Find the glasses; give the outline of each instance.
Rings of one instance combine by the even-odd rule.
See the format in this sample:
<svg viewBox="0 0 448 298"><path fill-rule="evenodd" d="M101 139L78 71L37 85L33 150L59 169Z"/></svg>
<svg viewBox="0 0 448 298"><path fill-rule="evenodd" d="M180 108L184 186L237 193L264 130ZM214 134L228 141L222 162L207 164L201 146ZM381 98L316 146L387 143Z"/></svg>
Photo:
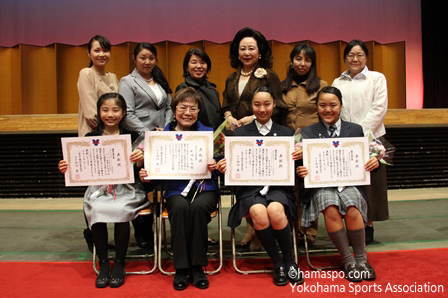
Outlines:
<svg viewBox="0 0 448 298"><path fill-rule="evenodd" d="M350 60L354 60L354 58L358 58L356 59L360 60L362 59L365 58L365 54L356 54L358 55L352 54L348 54L350 55L347 55L346 59L352 61Z"/></svg>
<svg viewBox="0 0 448 298"><path fill-rule="evenodd" d="M188 107L182 106L180 107L176 107L176 110L180 112L184 113L188 111L193 114L198 112L200 110L196 107Z"/></svg>

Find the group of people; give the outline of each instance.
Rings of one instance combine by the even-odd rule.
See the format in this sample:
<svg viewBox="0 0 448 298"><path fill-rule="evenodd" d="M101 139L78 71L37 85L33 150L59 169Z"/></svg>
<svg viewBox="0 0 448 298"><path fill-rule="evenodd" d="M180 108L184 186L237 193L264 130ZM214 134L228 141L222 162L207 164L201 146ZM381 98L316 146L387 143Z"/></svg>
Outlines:
<svg viewBox="0 0 448 298"><path fill-rule="evenodd" d="M208 170L212 172L212 178L206 180L150 181L143 179L148 175L143 166L142 133L149 130L182 131L213 131L227 118L228 136L293 136L296 129L302 129L303 138L356 137L372 134L377 138L382 139L385 133L383 120L387 110L387 87L384 75L367 69L368 49L362 41L354 40L348 43L344 51L344 60L348 69L329 86L318 76L315 50L308 44L299 44L291 52L289 69L283 82L271 68L272 62L271 50L265 36L251 28L243 28L235 36L230 46L230 62L235 71L227 77L221 105L216 85L206 80L212 65L210 58L202 49L194 48L187 51L182 65L185 81L177 87L173 99L169 83L157 63L157 50L152 44L143 42L136 45L132 58L136 69L119 81L115 74L105 71L111 56L111 44L104 36L93 36L88 45L90 67L81 70L78 83L79 101L79 136L131 134L134 150L129 158L135 165L136 182L131 184L88 187L84 197L84 214L88 228L83 232L96 248L100 267L96 282L97 287L120 287L125 281L125 258L130 236L129 221L133 222L137 243L142 247L150 247L152 236L151 225L138 217L138 212L148 206L146 194L161 182L166 183L164 196L171 226L175 274L172 286L179 291L187 288L190 276L194 286L204 289L210 285L202 267L207 265L207 252L208 240L207 225L220 197L219 188L214 177L226 171L226 158L209 161ZM301 183L309 170L301 165L302 149L298 146L290 157L298 164L295 187L243 186L235 187L236 203L229 212L228 226L235 227L240 225L242 218L249 214L246 234L239 246L246 246L255 236L271 258L274 265L274 284L301 283L303 278L293 256L290 220L298 220L307 239L313 241L317 231L317 218L320 211L324 214L326 230L343 258L343 269L348 280L356 282L375 279L375 272L367 259L365 244L374 240L372 221L388 219L385 168L380 169L376 158L369 159L365 166L366 171L372 171L372 184L367 187L304 189ZM106 223L115 223L115 258L112 271L107 254L108 242ZM65 174L69 165L63 160L59 162L59 170ZM354 257L349 248L349 240L353 247Z"/></svg>

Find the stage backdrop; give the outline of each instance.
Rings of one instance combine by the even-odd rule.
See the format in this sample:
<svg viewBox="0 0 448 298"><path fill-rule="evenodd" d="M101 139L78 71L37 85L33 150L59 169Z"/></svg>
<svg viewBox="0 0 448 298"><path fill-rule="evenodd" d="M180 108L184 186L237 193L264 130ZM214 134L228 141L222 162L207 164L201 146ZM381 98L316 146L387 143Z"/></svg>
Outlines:
<svg viewBox="0 0 448 298"><path fill-rule="evenodd" d="M12 47L18 44L44 46L55 43L74 45L84 44L95 34L106 35L114 45L130 41L134 42L147 41L155 43L167 40L182 43L189 43L201 40L222 43L230 41L238 29L247 26L253 27L264 34L268 40L276 40L284 43L308 40L319 43L326 43L339 40L348 41L355 38L367 41L376 41L382 44L405 42L406 92L406 108L423 108L423 87L421 43L421 8L420 0L338 0L278 0L274 1L260 0L243 1L239 0L216 1L210 0L166 0L162 1L148 0L121 1L115 0L19 0L0 0L0 47ZM20 66L11 62L11 74ZM26 65L20 65L23 72Z"/></svg>

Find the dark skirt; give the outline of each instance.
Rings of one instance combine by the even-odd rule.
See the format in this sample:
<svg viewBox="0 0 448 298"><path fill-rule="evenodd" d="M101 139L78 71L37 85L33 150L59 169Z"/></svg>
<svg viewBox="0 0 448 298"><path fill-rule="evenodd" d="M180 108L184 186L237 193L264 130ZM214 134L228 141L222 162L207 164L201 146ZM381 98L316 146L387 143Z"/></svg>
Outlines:
<svg viewBox="0 0 448 298"><path fill-rule="evenodd" d="M287 217L292 219L297 220L297 208L293 196L287 196L284 191L277 188L271 186L267 194L263 196L258 192L250 196L245 197L242 199L237 199L236 203L231 209L229 213L228 222L228 227L236 227L240 225L242 218L248 214L249 210L253 205L257 204L261 204L267 207L270 202L279 202L284 206Z"/></svg>
<svg viewBox="0 0 448 298"><path fill-rule="evenodd" d="M388 201L387 192L387 186L386 165L381 165L381 169L377 172L371 172L371 185L366 186L367 198L368 211L367 216L369 221L384 221L389 219Z"/></svg>

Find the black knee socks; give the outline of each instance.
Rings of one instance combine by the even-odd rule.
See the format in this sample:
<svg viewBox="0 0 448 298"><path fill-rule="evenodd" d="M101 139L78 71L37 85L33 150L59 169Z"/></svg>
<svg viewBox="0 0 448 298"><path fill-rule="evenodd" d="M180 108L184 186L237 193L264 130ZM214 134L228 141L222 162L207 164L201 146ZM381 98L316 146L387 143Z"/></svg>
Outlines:
<svg viewBox="0 0 448 298"><path fill-rule="evenodd" d="M280 230L273 230L275 237L282 251L283 255L283 260L285 264L286 267L288 267L293 264L294 264L293 245L292 240L291 229L289 223L288 223L285 228L284 228Z"/></svg>
<svg viewBox="0 0 448 298"><path fill-rule="evenodd" d="M275 239L274 231L270 225L268 228L261 230L256 230L255 228L255 232L260 242L272 260L273 262L275 267L278 267L284 265L278 249Z"/></svg>

